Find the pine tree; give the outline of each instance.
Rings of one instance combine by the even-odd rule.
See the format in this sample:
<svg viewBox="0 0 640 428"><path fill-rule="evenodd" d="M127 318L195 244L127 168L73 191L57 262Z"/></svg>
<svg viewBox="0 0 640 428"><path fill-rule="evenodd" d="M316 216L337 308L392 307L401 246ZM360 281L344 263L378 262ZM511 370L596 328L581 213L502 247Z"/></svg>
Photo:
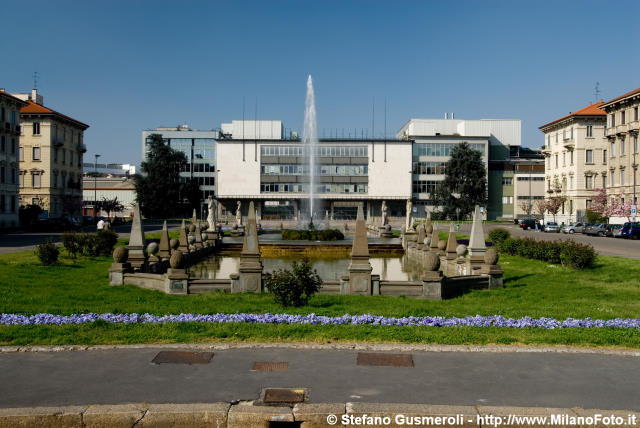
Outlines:
<svg viewBox="0 0 640 428"><path fill-rule="evenodd" d="M181 166L187 162L186 156L181 152L174 150L163 142L161 134L151 134L150 139L147 160L141 164L143 175L135 175L136 197L144 216L155 218L168 218L175 215L182 202L181 192L182 188L179 175Z"/></svg>
<svg viewBox="0 0 640 428"><path fill-rule="evenodd" d="M451 157L445 166L445 179L439 183L433 196L435 205L441 207L442 217L451 219L464 218L473 213L476 205L487 206L487 188L486 169L480 152L471 148L468 143L462 142L454 147L451 152ZM458 215L455 208L459 208L459 215Z"/></svg>

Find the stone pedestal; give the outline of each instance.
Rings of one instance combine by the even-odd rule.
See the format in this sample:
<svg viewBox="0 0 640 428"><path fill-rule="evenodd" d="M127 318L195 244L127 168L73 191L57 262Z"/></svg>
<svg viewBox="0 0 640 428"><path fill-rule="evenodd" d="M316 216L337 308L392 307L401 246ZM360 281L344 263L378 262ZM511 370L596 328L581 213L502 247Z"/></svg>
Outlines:
<svg viewBox="0 0 640 428"><path fill-rule="evenodd" d="M341 275L340 278L340 294L349 294L349 275Z"/></svg>
<svg viewBox="0 0 640 428"><path fill-rule="evenodd" d="M380 275L374 274L376 275L371 275L372 291L372 295L380 295Z"/></svg>
<svg viewBox="0 0 640 428"><path fill-rule="evenodd" d="M351 255L351 263L348 268L349 272L349 294L371 295L372 291L371 276L372 268L369 259L369 255L366 231L366 226L363 214L362 205L359 205L356 223L354 240Z"/></svg>
<svg viewBox="0 0 640 428"><path fill-rule="evenodd" d="M443 276L442 272L438 271L427 271L421 278L423 285L423 297L427 299L434 300L442 300L444 293L444 283Z"/></svg>
<svg viewBox="0 0 640 428"><path fill-rule="evenodd" d="M261 256L259 246L255 213L253 202L250 202L249 211L247 218L246 232L243 244L243 248L241 254L239 270L239 277L235 285L232 281L232 292L255 292L259 293L263 291L262 280L262 274L263 268L260 257Z"/></svg>
<svg viewBox="0 0 640 428"><path fill-rule="evenodd" d="M472 227L470 237L469 246L468 246L471 263L474 269L479 268L484 261L484 256L487 250L486 246L482 221L482 214L480 210L480 206L476 206L475 208Z"/></svg>
<svg viewBox="0 0 640 428"><path fill-rule="evenodd" d="M181 294L185 295L188 294L188 275L185 269L175 269L169 268L165 276L165 292L168 294Z"/></svg>
<svg viewBox="0 0 640 428"><path fill-rule="evenodd" d="M118 285L124 285L124 274L132 271L131 263L112 263L109 269L109 284L113 286Z"/></svg>
<svg viewBox="0 0 640 428"><path fill-rule="evenodd" d="M503 281L503 275L504 271L502 269L499 265L485 265L487 264L481 266L480 273L484 275L488 275L490 279L489 284L489 289L504 288Z"/></svg>

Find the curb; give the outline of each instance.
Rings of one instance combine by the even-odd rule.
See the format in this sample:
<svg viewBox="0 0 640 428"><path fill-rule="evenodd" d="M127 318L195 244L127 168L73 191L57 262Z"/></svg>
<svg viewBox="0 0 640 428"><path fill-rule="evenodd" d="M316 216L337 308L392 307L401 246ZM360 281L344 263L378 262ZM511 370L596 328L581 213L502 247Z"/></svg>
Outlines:
<svg viewBox="0 0 640 428"><path fill-rule="evenodd" d="M584 354L618 355L640 357L640 350L607 348L589 348L565 346L498 345L449 345L429 344L373 343L318 343L284 342L279 343L267 342L220 342L218 343L194 344L146 344L124 345L62 345L40 346L0 346L0 353L29 352L63 352L74 351L151 349L219 350L272 348L310 350L361 350L394 351L452 352L497 353L551 353Z"/></svg>
<svg viewBox="0 0 640 428"><path fill-rule="evenodd" d="M192 427L237 428L285 426L308 428L356 426L379 427L399 427L415 425L479 427L489 426L530 427L557 426L592 426L596 427L615 426L640 426L640 413L631 411L570 408L510 407L375 403L303 403L290 407L255 406L251 403L230 404L226 403L158 404L135 403L115 405L15 408L0 409L0 428L19 427L85 428L104 427L171 427L175 428ZM544 418L526 422L521 417Z"/></svg>

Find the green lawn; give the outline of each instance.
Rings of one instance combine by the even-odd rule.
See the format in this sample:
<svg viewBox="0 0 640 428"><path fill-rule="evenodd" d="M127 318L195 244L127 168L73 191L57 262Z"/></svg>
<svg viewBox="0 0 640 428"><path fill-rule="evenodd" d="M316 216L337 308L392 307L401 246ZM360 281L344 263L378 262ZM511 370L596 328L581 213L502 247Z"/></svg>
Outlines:
<svg viewBox="0 0 640 428"><path fill-rule="evenodd" d="M37 313L70 314L84 312L147 313L160 314L236 312L270 313L315 313L320 315L369 314L400 317L429 315L456 316L497 314L509 317L600 318L637 318L640 313L640 261L599 255L595 269L580 271L517 257L501 256L500 263L505 271L505 289L474 291L461 297L445 301L432 301L387 297L339 296L316 295L305 308L285 308L275 303L269 295L225 294L174 296L130 286L109 287L107 271L112 259L106 258L70 260L63 256L59 265L41 267L32 252L0 255L0 311L6 313L33 314ZM345 326L225 325L182 324L125 326L95 323L81 326L34 326L0 327L0 345L194 342L218 340L331 341L356 341L467 344L502 343L533 343L640 347L640 333L636 330L608 329L571 329L546 331L538 329Z"/></svg>

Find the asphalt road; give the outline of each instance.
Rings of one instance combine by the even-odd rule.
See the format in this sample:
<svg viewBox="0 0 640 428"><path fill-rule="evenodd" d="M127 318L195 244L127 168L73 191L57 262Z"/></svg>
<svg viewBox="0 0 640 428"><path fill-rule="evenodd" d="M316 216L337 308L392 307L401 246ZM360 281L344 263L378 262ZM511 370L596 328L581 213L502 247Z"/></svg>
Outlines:
<svg viewBox="0 0 640 428"><path fill-rule="evenodd" d="M29 250L33 250L38 245L50 239L55 243L61 242L61 237L63 232L16 232L14 233L0 234L0 254ZM128 237L130 233L131 225L126 224L113 227L120 237ZM162 223L152 223L143 225L145 232L157 232L162 230ZM84 226L82 232L95 232L95 226ZM179 225L169 225L169 228L177 227Z"/></svg>
<svg viewBox="0 0 640 428"><path fill-rule="evenodd" d="M214 356L209 364L152 364L152 360L161 348L101 350L48 352L13 352L0 354L0 407L44 406L93 404L114 404L132 402L169 403L208 402L258 399L261 389L269 387L294 388L309 388L309 402L367 402L556 407L571 407L640 410L638 391L640 384L640 357L621 355L541 353L423 352L412 352L415 367L385 367L356 365L357 350L309 350L272 348L214 350ZM289 370L277 372L257 372L251 370L254 362L289 362Z"/></svg>

